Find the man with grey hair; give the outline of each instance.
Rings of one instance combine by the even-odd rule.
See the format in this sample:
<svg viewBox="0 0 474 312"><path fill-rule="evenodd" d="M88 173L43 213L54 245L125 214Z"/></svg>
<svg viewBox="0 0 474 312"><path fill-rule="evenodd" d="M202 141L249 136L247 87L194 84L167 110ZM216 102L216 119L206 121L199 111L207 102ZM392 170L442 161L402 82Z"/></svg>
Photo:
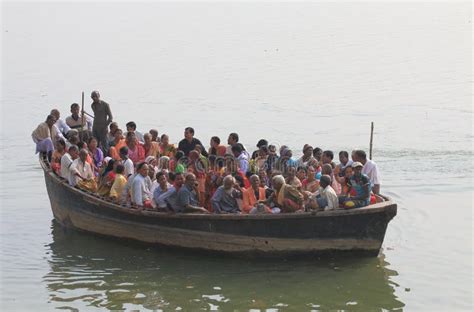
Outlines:
<svg viewBox="0 0 474 312"><path fill-rule="evenodd" d="M185 182L183 186L178 190L176 204L174 208L175 212L196 213L210 213L204 208L199 206L199 202L197 184L196 176L192 173L188 173L185 178Z"/></svg>
<svg viewBox="0 0 474 312"><path fill-rule="evenodd" d="M71 177L69 183L73 186L77 185L81 180L90 180L94 178L94 174L91 166L86 160L89 152L85 149L81 149L79 152L79 158L75 159L70 166L70 173Z"/></svg>
<svg viewBox="0 0 474 312"><path fill-rule="evenodd" d="M56 122L55 124L56 126L63 135L67 137L68 133L71 129L66 123L65 121L60 118L60 113L58 109L52 109L50 113L52 115L56 118Z"/></svg>
<svg viewBox="0 0 474 312"><path fill-rule="evenodd" d="M77 146L78 145L71 145L68 150L61 158L60 176L65 179L70 183L74 183L72 177L71 179L70 167L75 159L77 159L79 154L79 150Z"/></svg>
<svg viewBox="0 0 474 312"><path fill-rule="evenodd" d="M214 213L240 213L240 209L236 198L241 198L241 193L236 187L236 181L234 177L230 175L226 175L223 180L223 184L218 188L214 194L211 199L211 203Z"/></svg>
<svg viewBox="0 0 474 312"><path fill-rule="evenodd" d="M94 119L93 123L92 132L93 136L98 139L98 144L104 152L106 152L107 146L107 138L108 126L112 121L113 117L110 108L109 104L104 101L100 100L100 95L98 91L94 91L90 94L93 101L91 107L94 113Z"/></svg>

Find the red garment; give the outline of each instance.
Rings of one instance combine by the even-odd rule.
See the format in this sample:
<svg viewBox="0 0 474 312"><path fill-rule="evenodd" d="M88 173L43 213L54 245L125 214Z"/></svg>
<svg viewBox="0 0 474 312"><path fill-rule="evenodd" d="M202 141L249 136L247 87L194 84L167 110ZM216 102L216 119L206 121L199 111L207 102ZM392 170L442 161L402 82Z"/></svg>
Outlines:
<svg viewBox="0 0 474 312"><path fill-rule="evenodd" d="M216 152L217 156L222 157L224 157L226 153L226 147L224 145L220 145L216 148Z"/></svg>
<svg viewBox="0 0 474 312"><path fill-rule="evenodd" d="M244 188L248 188L251 187L251 184L244 173L239 169L237 172L237 174L241 176L243 180L244 186Z"/></svg>
<svg viewBox="0 0 474 312"><path fill-rule="evenodd" d="M376 202L376 198L374 194L371 194L370 199L370 205L377 203Z"/></svg>
<svg viewBox="0 0 474 312"><path fill-rule="evenodd" d="M133 151L129 146L128 156L132 161L135 164L137 164L144 161L145 159L145 150L142 144L141 143L137 143L139 144L136 144L135 148Z"/></svg>
<svg viewBox="0 0 474 312"><path fill-rule="evenodd" d="M52 170L57 174L60 175L61 164L56 162L53 162L51 165Z"/></svg>

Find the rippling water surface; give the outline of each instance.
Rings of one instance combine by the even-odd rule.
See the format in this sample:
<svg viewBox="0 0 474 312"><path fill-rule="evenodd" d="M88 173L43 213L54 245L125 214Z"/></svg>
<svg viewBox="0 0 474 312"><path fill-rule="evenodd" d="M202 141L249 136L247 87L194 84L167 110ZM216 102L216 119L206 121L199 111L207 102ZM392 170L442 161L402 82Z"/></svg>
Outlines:
<svg viewBox="0 0 474 312"><path fill-rule="evenodd" d="M471 2L397 3L354 2L318 3L160 3L84 3L44 3L2 4L2 81L0 173L1 227L1 310L98 310L105 309L282 311L327 310L438 310L471 311L473 306L472 245L473 138L472 125L472 13ZM66 117L70 103L79 102L81 92L99 89L122 127L128 120L136 120L139 130L158 129L169 134L173 142L181 139L184 126L192 125L204 144L215 134L224 139L229 132L238 131L242 141L250 148L263 136L272 143L289 145L298 155L306 142L333 151L367 148L371 121L375 122L374 157L382 172L382 191L398 202L398 216L390 223L379 258L302 259L294 261L251 261L151 248L64 230L53 222L42 173L29 134L54 106Z"/></svg>

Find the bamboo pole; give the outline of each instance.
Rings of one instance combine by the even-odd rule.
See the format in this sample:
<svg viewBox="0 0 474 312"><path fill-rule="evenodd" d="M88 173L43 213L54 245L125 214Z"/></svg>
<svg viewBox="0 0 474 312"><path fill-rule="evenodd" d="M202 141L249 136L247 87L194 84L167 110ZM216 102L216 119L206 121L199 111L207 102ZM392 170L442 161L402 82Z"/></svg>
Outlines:
<svg viewBox="0 0 474 312"><path fill-rule="evenodd" d="M83 141L84 131L84 112L85 114L84 107L84 92L82 92L82 105L81 116L82 114L81 119L81 141Z"/></svg>
<svg viewBox="0 0 474 312"><path fill-rule="evenodd" d="M374 126L374 122L371 122L371 127L370 140L369 157L370 161L372 159L372 155L373 143L373 136Z"/></svg>

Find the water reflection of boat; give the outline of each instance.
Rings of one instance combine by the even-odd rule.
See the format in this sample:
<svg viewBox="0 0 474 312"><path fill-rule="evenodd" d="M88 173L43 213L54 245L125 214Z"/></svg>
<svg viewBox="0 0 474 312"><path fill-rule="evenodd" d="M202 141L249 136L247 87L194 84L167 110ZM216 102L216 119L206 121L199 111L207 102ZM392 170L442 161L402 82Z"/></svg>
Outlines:
<svg viewBox="0 0 474 312"><path fill-rule="evenodd" d="M40 159L54 216L61 225L97 234L175 247L251 255L267 255L274 256L341 251L361 252L377 256L382 244L389 221L396 215L397 205L390 200L363 208L335 211L261 215L174 214L128 208L103 199L95 195L70 186L50 170L47 160Z"/></svg>
<svg viewBox="0 0 474 312"><path fill-rule="evenodd" d="M398 273L386 268L387 264L382 258L328 258L319 260L313 259L301 261L257 261L246 259L232 259L216 256L198 255L187 251L174 252L158 249L145 249L132 245L126 246L116 241L111 241L95 236L66 230L54 222L52 229L53 242L47 248L50 271L43 279L49 293L50 300L55 307L73 310L78 309L106 308L114 310L153 309L193 311L217 307L221 310L276 309L304 311L314 308L322 310L356 309L361 310L391 310L405 306L395 295L395 285L390 278Z"/></svg>

